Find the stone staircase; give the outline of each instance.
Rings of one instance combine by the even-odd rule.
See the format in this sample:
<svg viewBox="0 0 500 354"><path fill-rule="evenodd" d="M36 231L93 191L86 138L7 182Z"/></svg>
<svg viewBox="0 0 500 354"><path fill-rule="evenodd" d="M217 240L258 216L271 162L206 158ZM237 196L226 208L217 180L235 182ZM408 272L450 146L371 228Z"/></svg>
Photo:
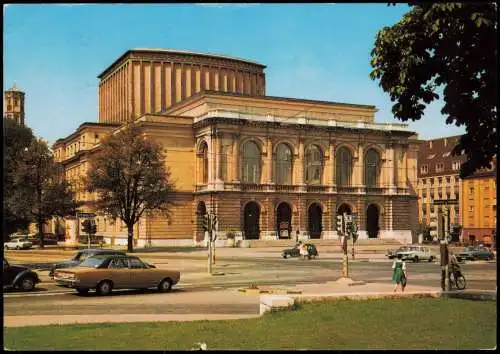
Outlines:
<svg viewBox="0 0 500 354"><path fill-rule="evenodd" d="M280 239L278 240L248 240L250 248L280 247L287 247L295 244L295 240L291 239ZM394 239L359 239L356 243L357 246L387 246L388 248L401 246L400 242ZM301 242L309 242L314 244L318 246L339 246L339 241L336 239L309 239L311 240Z"/></svg>

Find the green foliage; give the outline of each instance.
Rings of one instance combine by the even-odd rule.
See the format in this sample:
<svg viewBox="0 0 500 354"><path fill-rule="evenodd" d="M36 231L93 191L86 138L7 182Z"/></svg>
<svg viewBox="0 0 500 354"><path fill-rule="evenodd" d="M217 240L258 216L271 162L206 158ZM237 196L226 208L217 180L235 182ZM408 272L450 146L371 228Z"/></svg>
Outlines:
<svg viewBox="0 0 500 354"><path fill-rule="evenodd" d="M46 143L42 139L37 140L30 129L20 125L7 119L4 123L4 132L5 152L4 159L5 169L4 192L4 214L6 218L5 229L26 228L29 223L34 221L38 223L38 232L43 235L42 226L44 222L54 216L74 215L78 205L75 200L74 194L64 177L62 166L54 161L53 157ZM40 244L43 248L43 236Z"/></svg>
<svg viewBox="0 0 500 354"><path fill-rule="evenodd" d="M446 118L446 124L466 125L466 132L452 152L459 156L463 151L468 159L461 166L460 174L462 178L481 168L491 168L491 162L498 149L497 136L497 23L497 7L495 3L409 3L413 7L398 23L391 27L385 27L378 32L374 48L371 53L372 79L380 79L379 84L395 103L391 109L394 116L403 121L420 119L427 104L439 98L437 90L443 86L444 106L441 112Z"/></svg>
<svg viewBox="0 0 500 354"><path fill-rule="evenodd" d="M258 318L237 320L135 323L54 325L39 327L4 328L4 347L11 350L139 350L189 350L195 342L205 342L209 350L238 350L275 349L279 350L322 349L338 350L359 349L446 349L450 350L495 348L496 344L497 320L495 301L473 301L454 299L443 300L424 298L412 299L313 302L301 304L296 311L282 311L270 313Z"/></svg>
<svg viewBox="0 0 500 354"><path fill-rule="evenodd" d="M170 173L165 165L165 156L161 146L142 134L141 128L131 123L125 126L118 132L109 136L102 141L98 152L91 157L89 172L85 182L89 191L97 193L98 197L96 204L97 208L114 217L119 217L128 227L128 252L133 252L133 226L147 209L158 213L164 213L168 218L170 207L173 203L171 197L174 188L170 180Z"/></svg>

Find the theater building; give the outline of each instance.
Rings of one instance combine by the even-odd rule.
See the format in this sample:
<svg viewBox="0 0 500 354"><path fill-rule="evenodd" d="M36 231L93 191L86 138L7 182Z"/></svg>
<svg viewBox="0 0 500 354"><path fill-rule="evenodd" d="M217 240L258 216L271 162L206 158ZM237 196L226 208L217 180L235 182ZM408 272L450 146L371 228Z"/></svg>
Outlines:
<svg viewBox="0 0 500 354"><path fill-rule="evenodd" d="M202 242L201 218L204 213L215 213L218 218L218 236L221 241L229 231L243 239L278 240L298 237L302 239L336 239L335 220L338 213L356 214L360 228L360 238L396 239L401 242L413 242L418 221L416 186L418 140L405 124L383 124L374 122L375 106L269 96L265 94L265 66L251 61L224 56L171 50L138 49L127 51L99 76L99 123L83 123L73 134L57 141L53 147L56 158L63 163L68 180L72 182L79 199L85 202L82 211L94 211L97 215L98 232L111 244L125 244L127 231L124 224L92 209L92 201L96 197L84 191L81 178L87 171L88 158L101 138L130 119L142 127L145 134L162 144L176 189L174 196L176 204L169 219L161 217L152 210L136 225L134 237L138 246L149 245L190 244ZM67 223L67 237L70 243L78 232L77 221L69 219Z"/></svg>

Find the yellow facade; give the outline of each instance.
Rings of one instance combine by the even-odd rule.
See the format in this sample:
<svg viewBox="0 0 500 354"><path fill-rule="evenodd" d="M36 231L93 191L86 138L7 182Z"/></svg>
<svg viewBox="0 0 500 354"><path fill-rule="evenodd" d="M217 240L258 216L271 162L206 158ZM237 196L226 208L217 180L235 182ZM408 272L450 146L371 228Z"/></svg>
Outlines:
<svg viewBox="0 0 500 354"><path fill-rule="evenodd" d="M493 245L495 241L497 207L496 190L496 180L495 171L488 173L481 173L470 178L464 179L462 186L462 194L460 202L462 213L461 222L463 226L463 231L462 235L464 243L482 243L489 246Z"/></svg>
<svg viewBox="0 0 500 354"><path fill-rule="evenodd" d="M84 190L82 178L87 172L89 158L102 137L117 131L122 122L132 119L146 134L162 145L166 152L165 163L175 187L174 197L176 204L169 219L152 211L142 217L134 231L137 245L185 244L202 241L200 210L218 214L220 239L230 230L243 237L249 234L249 209L258 211L259 217L253 221L257 237L263 239L277 239L283 210L289 208L287 229L300 237L335 238L335 216L344 206L359 216L360 238L371 237L399 239L403 242L412 242L417 220L416 182L417 178L417 140L404 124L382 124L374 122L375 106L265 96L264 65L238 60L198 56L199 60L214 60L209 69L200 71L191 63L180 63L179 70L167 71L159 62L140 66L128 61L144 54L149 61L150 51L133 53L135 57L123 56L101 74L99 123L84 123L70 136L58 140L54 146L55 156L65 167L67 177L74 187L78 198L85 203L81 211L96 212L98 231L110 244L125 243L127 231L121 220L113 220L92 207L95 197ZM259 176L256 181L249 183L244 178L244 150L250 141L258 147ZM277 147L287 145L291 152L289 183L277 183ZM320 176L313 182L306 180L307 150L314 146L320 153ZM337 185L338 154L346 149L350 154L350 179L347 185ZM367 155L369 151L377 156L376 185L366 185ZM139 86L128 77L123 78L122 64L131 65L130 70L143 80ZM234 74L220 75L221 65L248 70ZM123 92L124 97L110 93ZM169 73L170 80L161 80ZM129 109L125 115L118 114Z"/></svg>

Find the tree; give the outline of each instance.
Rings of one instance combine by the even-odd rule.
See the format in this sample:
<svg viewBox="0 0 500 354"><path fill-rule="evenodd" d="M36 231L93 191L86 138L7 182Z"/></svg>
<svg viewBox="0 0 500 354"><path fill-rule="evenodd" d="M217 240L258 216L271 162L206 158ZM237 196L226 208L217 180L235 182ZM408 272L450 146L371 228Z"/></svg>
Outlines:
<svg viewBox="0 0 500 354"><path fill-rule="evenodd" d="M14 119L4 119L3 128L3 147L4 151L3 160L4 164L3 195L4 200L3 207L3 238L5 242L8 238L8 235L20 229L27 230L30 220L27 212L29 204L26 200L19 200L15 198L18 194L18 190L23 188L23 185L14 183L15 175L23 156L24 149L28 147L35 138L31 129L23 125L18 124Z"/></svg>
<svg viewBox="0 0 500 354"><path fill-rule="evenodd" d="M11 232L21 229L27 229L30 222L35 221L38 225L40 240L40 247L44 248L43 231L43 223L48 219L54 216L64 216L74 214L77 206L74 195L64 177L60 164L56 163L46 143L41 140L37 140L30 129L10 119L4 119L4 173L5 173L3 194L4 200L4 240Z"/></svg>
<svg viewBox="0 0 500 354"><path fill-rule="evenodd" d="M19 207L18 213L26 212L30 220L34 220L37 224L38 232L40 239L40 247L44 248L44 243L43 224L49 219L54 216L61 216L74 215L79 205L75 199L75 195L70 185L64 177L64 171L60 163L55 162L53 156L46 143L41 139L38 140L34 139L28 147L24 148L22 152L22 157L14 177L14 182L19 187L14 197Z"/></svg>
<svg viewBox="0 0 500 354"><path fill-rule="evenodd" d="M396 118L404 121L421 119L425 106L438 98L437 89L443 88L444 106L440 112L446 116L446 124L465 125L466 131L452 151L454 155L459 155L463 152L467 158L461 167L460 176L465 177L482 168L491 168L491 163L498 149L497 132L497 5L493 3L471 3L410 3L411 9L398 23L391 27L385 27L377 33L375 45L371 53L371 64L374 70L369 74L373 80L380 79L379 84L390 96L392 102L396 102L392 107L392 112Z"/></svg>
<svg viewBox="0 0 500 354"><path fill-rule="evenodd" d="M127 226L128 232L128 252L133 252L133 227L147 209L157 212L164 212L168 218L169 208L172 204L171 197L173 186L170 180L170 173L165 164L165 156L161 146L143 135L141 128L129 122L120 131L105 138L102 142L98 150L90 159L90 166L86 181L88 190L97 193L96 207L115 218L119 217Z"/></svg>

